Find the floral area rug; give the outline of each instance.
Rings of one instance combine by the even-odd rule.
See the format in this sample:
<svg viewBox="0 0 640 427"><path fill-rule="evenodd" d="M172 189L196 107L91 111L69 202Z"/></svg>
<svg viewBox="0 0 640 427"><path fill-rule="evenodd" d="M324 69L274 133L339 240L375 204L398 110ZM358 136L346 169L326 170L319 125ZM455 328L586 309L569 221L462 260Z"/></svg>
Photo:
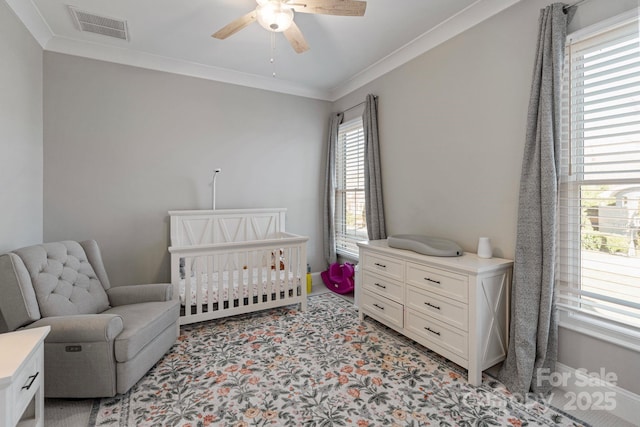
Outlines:
<svg viewBox="0 0 640 427"><path fill-rule="evenodd" d="M354 306L333 293L310 297L308 310L302 313L293 308L276 309L183 327L177 343L127 394L95 401L90 420L92 426L357 426L553 426L578 426L583 424L538 401L520 403L507 392L502 384L485 375L481 386L475 387L467 383L465 370L395 332L368 318L361 324Z"/></svg>

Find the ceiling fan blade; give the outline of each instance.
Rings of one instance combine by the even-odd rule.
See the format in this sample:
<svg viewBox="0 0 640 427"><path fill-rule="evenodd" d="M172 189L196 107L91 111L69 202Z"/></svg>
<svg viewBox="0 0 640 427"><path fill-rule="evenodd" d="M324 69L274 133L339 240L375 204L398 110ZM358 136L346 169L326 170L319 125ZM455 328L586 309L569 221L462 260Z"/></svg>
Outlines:
<svg viewBox="0 0 640 427"><path fill-rule="evenodd" d="M223 40L241 30L249 25L255 21L257 17L256 11L254 10L245 15L233 21L212 35L212 37Z"/></svg>
<svg viewBox="0 0 640 427"><path fill-rule="evenodd" d="M367 4L366 1L350 0L290 0L287 4L287 6L292 7L295 12L332 15L345 16L363 16L365 13Z"/></svg>
<svg viewBox="0 0 640 427"><path fill-rule="evenodd" d="M298 53L302 53L310 49L302 33L297 25L293 21L291 25L287 30L284 31L284 35L290 43L294 50Z"/></svg>

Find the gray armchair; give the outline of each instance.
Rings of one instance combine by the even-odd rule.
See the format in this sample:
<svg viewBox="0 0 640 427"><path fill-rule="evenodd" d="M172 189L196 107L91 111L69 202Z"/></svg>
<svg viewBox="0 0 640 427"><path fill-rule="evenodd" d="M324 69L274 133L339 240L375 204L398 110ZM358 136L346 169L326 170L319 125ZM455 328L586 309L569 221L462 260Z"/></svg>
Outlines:
<svg viewBox="0 0 640 427"><path fill-rule="evenodd" d="M75 242L65 241L26 247L0 256L0 332L50 325L52 330L45 341L45 396L75 398L104 397L126 392L174 345L178 332L179 301L172 299L172 288L170 284L153 284L111 287L101 257L96 241Z"/></svg>

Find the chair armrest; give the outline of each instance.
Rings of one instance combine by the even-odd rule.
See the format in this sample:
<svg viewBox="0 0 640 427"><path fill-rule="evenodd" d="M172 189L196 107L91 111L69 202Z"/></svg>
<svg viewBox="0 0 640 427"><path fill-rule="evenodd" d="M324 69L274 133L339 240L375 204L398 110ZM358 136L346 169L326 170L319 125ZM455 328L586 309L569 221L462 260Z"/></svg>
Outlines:
<svg viewBox="0 0 640 427"><path fill-rule="evenodd" d="M148 302L168 301L172 299L173 291L173 286L170 284L146 284L144 285L132 285L112 287L106 291L110 302L113 307L117 306Z"/></svg>
<svg viewBox="0 0 640 427"><path fill-rule="evenodd" d="M113 314L90 314L86 315L56 316L43 318L25 327L27 329L50 325L51 331L44 341L51 343L71 343L94 342L106 342L114 340L123 330L123 321L121 316Z"/></svg>

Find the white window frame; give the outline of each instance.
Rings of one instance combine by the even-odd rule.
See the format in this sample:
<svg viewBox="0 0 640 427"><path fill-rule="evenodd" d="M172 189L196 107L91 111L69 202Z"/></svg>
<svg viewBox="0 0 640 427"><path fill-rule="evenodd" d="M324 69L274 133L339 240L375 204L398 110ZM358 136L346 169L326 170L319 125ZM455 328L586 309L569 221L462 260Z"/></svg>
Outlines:
<svg viewBox="0 0 640 427"><path fill-rule="evenodd" d="M349 230L347 216L347 194L351 194L353 198L363 205L364 201L364 132L362 116L342 123L339 127L335 153L336 180L335 201L335 238L337 254L350 259L358 259L358 249L356 242L366 240L366 220L363 215L359 218L364 224L364 228L360 228L359 235L353 230ZM345 176L353 177L353 163L347 166L347 159L339 156L346 156L345 149L353 160L355 155L358 162L357 169L358 185L354 187L352 178L348 184ZM358 146L345 147L348 134L350 139L355 136ZM359 216L355 212L353 216ZM356 154L353 149L358 150ZM352 168L347 171L347 167ZM364 236L360 235L364 232Z"/></svg>
<svg viewBox="0 0 640 427"><path fill-rule="evenodd" d="M616 322L612 320L600 319L572 310L560 309L559 314L559 322L562 327L590 336L636 351L640 351L640 328ZM640 25L638 21L638 11L634 9L628 12L593 25L568 35L567 40L567 51L566 55L570 54L570 45L594 36L605 31L636 21ZM570 236L580 232L580 214L581 208L577 207L572 208L565 206L568 211L568 215L563 215L559 212L561 236L563 231ZM561 198L563 191L571 197L571 192L580 191L580 185L575 180L575 175L568 174L565 169L561 179L560 186ZM559 262L558 271L558 285L563 286L563 274L572 273L568 270L581 269L580 265L573 265L569 263L565 266L567 270L563 271ZM565 84L565 91L563 95L564 109L564 123L567 124L568 110L568 95ZM566 256L569 251L580 251L580 247L573 247L569 246L563 255L562 250L558 251L559 258ZM564 125L564 142L567 143L570 130ZM579 242L581 238L569 237L569 241ZM565 74L565 81L568 82L569 75Z"/></svg>

